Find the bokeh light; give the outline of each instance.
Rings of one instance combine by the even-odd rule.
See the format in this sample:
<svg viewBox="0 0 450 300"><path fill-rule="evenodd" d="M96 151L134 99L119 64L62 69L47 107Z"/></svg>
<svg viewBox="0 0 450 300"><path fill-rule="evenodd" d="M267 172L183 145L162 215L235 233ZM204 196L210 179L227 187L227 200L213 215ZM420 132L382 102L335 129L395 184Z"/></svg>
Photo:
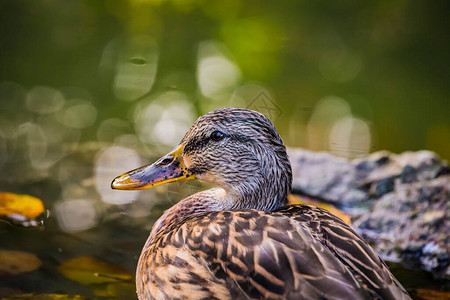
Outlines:
<svg viewBox="0 0 450 300"><path fill-rule="evenodd" d="M156 41L148 35L132 36L123 40L119 39L120 43L115 44L118 49L113 87L114 95L119 99L127 101L132 101L137 99L148 93L151 89L155 79L157 67L158 51Z"/></svg>
<svg viewBox="0 0 450 300"><path fill-rule="evenodd" d="M105 149L99 152L95 160L95 185L98 193L100 194L102 201L112 204L126 204L135 201L138 197L140 191L116 191L111 189L111 183L112 179L124 172L141 166L142 163L138 154L134 149L116 146L113 146Z"/></svg>
<svg viewBox="0 0 450 300"><path fill-rule="evenodd" d="M27 96L26 103L27 108L31 111L42 114L46 114L60 110L63 106L65 100L62 94L58 91L50 87L36 86L30 90Z"/></svg>
<svg viewBox="0 0 450 300"><path fill-rule="evenodd" d="M364 120L352 117L345 117L335 122L332 127L329 134L329 145L328 150L334 155L352 158L368 154L371 148L371 133L369 125Z"/></svg>
<svg viewBox="0 0 450 300"><path fill-rule="evenodd" d="M308 148L315 150L326 150L328 147L328 140L327 136L331 128L332 124L340 119L351 115L351 109L347 102L343 99L338 97L333 96L321 99L315 106L307 126L308 142Z"/></svg>
<svg viewBox="0 0 450 300"><path fill-rule="evenodd" d="M107 119L101 122L97 130L97 140L104 142L113 142L115 138L123 134L131 133L131 127L130 123L125 120L117 118L110 118L112 119Z"/></svg>
<svg viewBox="0 0 450 300"><path fill-rule="evenodd" d="M77 128L79 129L84 128L91 126L95 123L97 115L97 111L95 107L88 101L79 99L81 100L71 100L67 105L62 115L61 113L61 119L62 123L68 127Z"/></svg>
<svg viewBox="0 0 450 300"><path fill-rule="evenodd" d="M71 200L57 201L54 206L54 211L60 227L63 231L73 233L83 231L93 227L98 223L98 215L95 206L92 201L84 199L75 199Z"/></svg>
<svg viewBox="0 0 450 300"><path fill-rule="evenodd" d="M152 144L163 152L171 148L175 147L195 120L195 117L193 109L185 95L179 92L171 91L156 96L140 103L136 107L134 117L136 121L135 126L136 131L140 139L145 143Z"/></svg>
<svg viewBox="0 0 450 300"><path fill-rule="evenodd" d="M330 96L322 99L316 104L307 126L308 146L310 149L317 150L328 151L335 155L352 158L366 154L370 152L372 145L372 133L368 122L360 118L353 116L351 107L347 101L341 98L334 96Z"/></svg>
<svg viewBox="0 0 450 300"><path fill-rule="evenodd" d="M206 42L202 42L199 46L197 73L197 78L200 90L205 97L213 98L213 99L218 97L219 100L227 100L219 97L221 96L229 97L229 93L237 84L240 78L240 71L236 64L231 61L224 53L228 51L224 50L224 46L216 42L210 41Z"/></svg>

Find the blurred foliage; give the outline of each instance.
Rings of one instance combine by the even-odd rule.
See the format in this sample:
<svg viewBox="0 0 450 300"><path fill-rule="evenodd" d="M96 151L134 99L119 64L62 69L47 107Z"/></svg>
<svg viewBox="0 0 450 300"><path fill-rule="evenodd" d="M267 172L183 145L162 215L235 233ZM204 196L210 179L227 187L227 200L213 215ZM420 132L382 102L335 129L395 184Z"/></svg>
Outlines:
<svg viewBox="0 0 450 300"><path fill-rule="evenodd" d="M196 77L198 47L201 42L213 40L223 45L228 55L240 69L239 84L251 82L267 87L284 114L274 122L288 145L309 147L303 131L317 101L328 96L339 96L348 102L354 115L368 121L373 131L373 150L384 149L399 152L407 150L432 149L445 158L450 158L449 54L449 1L424 2L420 1L265 1L139 0L117 1L112 0L68 1L2 1L0 3L0 81L14 81L27 89L39 85L59 88L73 86L89 91L98 114L95 124L89 126L91 119L84 122L81 139L87 141L96 139L95 130L102 120L109 118L122 118L132 121L130 110L134 103L117 100L113 87L115 67L104 62L107 49L123 45L124 38L137 35L151 36L158 46L158 63L155 83L147 95L155 95L170 89L181 91L194 106L198 116L211 108L211 100L199 93ZM2 96L0 118L10 118L23 114L23 108ZM212 103L214 107L227 106L231 102L223 98ZM140 64L139 56L133 63Z"/></svg>

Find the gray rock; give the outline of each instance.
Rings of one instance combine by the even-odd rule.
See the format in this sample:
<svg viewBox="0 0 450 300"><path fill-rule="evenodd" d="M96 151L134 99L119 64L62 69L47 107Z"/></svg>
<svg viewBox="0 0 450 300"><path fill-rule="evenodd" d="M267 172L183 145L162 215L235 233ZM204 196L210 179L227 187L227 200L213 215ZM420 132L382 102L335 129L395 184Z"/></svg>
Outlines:
<svg viewBox="0 0 450 300"><path fill-rule="evenodd" d="M360 158L349 160L321 152L318 153L299 149L289 149L289 155L292 163L294 176L293 181L294 193L302 194L335 205L352 215L353 226L365 239L369 241L385 260L401 262L408 267L424 269L431 272L438 277L450 276L450 224L449 220L450 208L450 170L446 162L440 160L437 155L429 151L407 152L398 155L383 151Z"/></svg>

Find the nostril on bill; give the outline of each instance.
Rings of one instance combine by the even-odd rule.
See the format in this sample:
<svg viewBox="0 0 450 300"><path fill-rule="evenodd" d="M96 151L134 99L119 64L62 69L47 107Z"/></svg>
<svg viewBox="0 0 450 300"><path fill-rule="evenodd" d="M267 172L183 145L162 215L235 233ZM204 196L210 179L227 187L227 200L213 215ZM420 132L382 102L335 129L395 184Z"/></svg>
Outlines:
<svg viewBox="0 0 450 300"><path fill-rule="evenodd" d="M174 159L173 156L169 156L167 157L166 157L158 164L162 165L166 165L170 164L173 160Z"/></svg>

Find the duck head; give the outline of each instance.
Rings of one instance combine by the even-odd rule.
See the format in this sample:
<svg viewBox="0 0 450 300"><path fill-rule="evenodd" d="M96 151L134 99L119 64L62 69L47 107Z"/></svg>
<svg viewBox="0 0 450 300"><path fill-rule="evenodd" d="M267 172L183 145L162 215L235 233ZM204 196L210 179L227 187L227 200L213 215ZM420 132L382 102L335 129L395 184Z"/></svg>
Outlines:
<svg viewBox="0 0 450 300"><path fill-rule="evenodd" d="M224 190L224 197L228 209L251 208L265 210L274 210L286 204L286 196L291 191L292 175L290 163L282 140L270 120L260 113L252 110L237 108L221 108L213 111L199 118L191 127L174 151L162 157L154 163L128 172L115 178L111 188L129 190L149 188L163 183L196 179L216 185Z"/></svg>

